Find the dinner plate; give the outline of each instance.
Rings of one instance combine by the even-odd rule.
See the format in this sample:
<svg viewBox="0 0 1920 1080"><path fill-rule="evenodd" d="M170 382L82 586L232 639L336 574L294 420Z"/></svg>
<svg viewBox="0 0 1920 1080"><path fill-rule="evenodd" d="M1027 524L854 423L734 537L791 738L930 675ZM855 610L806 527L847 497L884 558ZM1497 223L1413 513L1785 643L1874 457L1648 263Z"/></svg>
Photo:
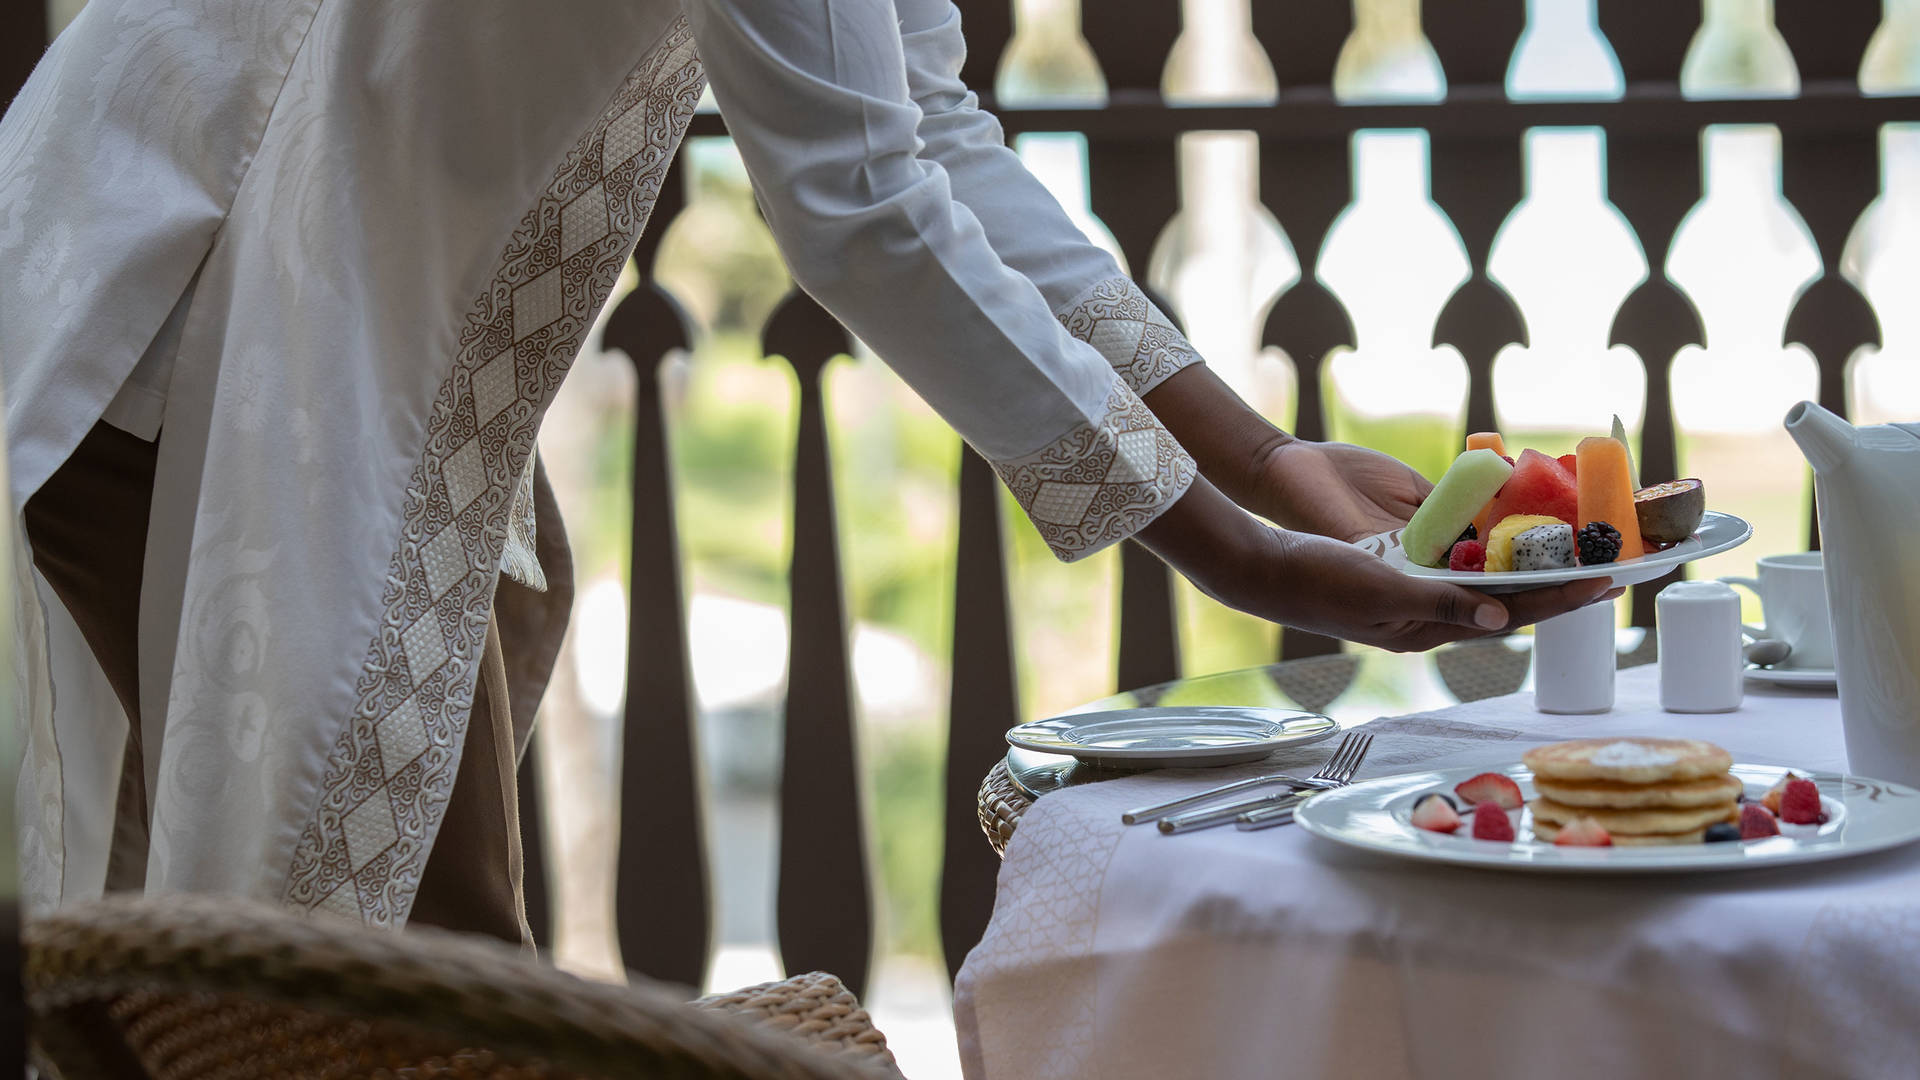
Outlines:
<svg viewBox="0 0 1920 1080"><path fill-rule="evenodd" d="M1750 680L1783 686L1833 689L1837 687L1837 677L1834 669L1763 667L1749 664L1744 669L1744 676Z"/></svg>
<svg viewBox="0 0 1920 1080"><path fill-rule="evenodd" d="M1009 745L1050 754L1064 754L1100 767L1133 769L1227 765L1260 760L1282 745L1312 744L1336 733L1338 723L1322 715L1287 709L1226 706L1193 706L1128 709L1070 714L1014 727L1005 734Z"/></svg>
<svg viewBox="0 0 1920 1080"><path fill-rule="evenodd" d="M1533 839L1530 811L1517 812L1516 840L1511 843L1471 839L1464 824L1457 835L1418 830L1409 820L1414 805L1422 794L1437 791L1451 794L1454 785L1487 770L1466 768L1406 774L1368 781L1314 795L1295 810L1295 822L1314 835L1365 850L1416 860L1516 871L1563 873L1666 873L1723 871L1805 863L1860 855L1920 840L1920 791L1898 784L1866 778L1795 770L1818 785L1829 821L1819 825L1781 825L1783 835L1760 840L1649 847L1560 847ZM1748 799L1758 799L1787 772L1786 768L1736 763L1731 772L1745 784ZM1527 798L1533 797L1531 770L1516 764L1502 771L1516 781Z"/></svg>
<svg viewBox="0 0 1920 1080"><path fill-rule="evenodd" d="M1592 578L1610 577L1616 587L1651 581L1688 562L1723 552L1744 543L1752 534L1752 525L1737 516L1708 510L1696 532L1690 538L1662 551L1614 563L1542 571L1475 572L1430 568L1409 562L1400 544L1400 529L1356 541L1354 545L1379 556L1390 565L1409 575L1452 582L1490 594L1510 593Z"/></svg>

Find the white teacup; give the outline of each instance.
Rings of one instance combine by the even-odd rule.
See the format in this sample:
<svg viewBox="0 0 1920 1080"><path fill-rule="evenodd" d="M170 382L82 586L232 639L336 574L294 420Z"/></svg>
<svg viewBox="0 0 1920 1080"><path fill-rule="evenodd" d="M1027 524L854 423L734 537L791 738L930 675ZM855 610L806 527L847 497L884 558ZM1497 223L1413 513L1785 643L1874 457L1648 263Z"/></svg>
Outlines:
<svg viewBox="0 0 1920 1080"><path fill-rule="evenodd" d="M1758 579L1732 576L1718 580L1751 589L1763 603L1764 627L1743 626L1754 637L1785 641L1793 650L1779 667L1830 671L1834 665L1832 636L1821 551L1762 557L1758 562Z"/></svg>

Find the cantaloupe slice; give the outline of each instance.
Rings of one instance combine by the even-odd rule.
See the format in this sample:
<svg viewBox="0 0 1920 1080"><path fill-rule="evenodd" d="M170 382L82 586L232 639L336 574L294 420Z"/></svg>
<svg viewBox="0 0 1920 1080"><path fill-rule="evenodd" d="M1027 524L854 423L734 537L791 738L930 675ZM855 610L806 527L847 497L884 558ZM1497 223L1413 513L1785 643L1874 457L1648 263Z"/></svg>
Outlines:
<svg viewBox="0 0 1920 1080"><path fill-rule="evenodd" d="M1604 521L1620 531L1621 543L1618 561L1641 556L1644 552L1635 505L1628 450L1625 444L1611 437L1592 437L1581 440L1576 450L1579 528L1595 521Z"/></svg>
<svg viewBox="0 0 1920 1080"><path fill-rule="evenodd" d="M1504 458L1510 456L1504 445L1503 437L1497 432L1479 432L1468 435L1466 442L1466 450L1489 449ZM1488 537L1489 518L1493 499L1490 498L1475 516L1472 523L1475 529L1477 537L1484 542Z"/></svg>

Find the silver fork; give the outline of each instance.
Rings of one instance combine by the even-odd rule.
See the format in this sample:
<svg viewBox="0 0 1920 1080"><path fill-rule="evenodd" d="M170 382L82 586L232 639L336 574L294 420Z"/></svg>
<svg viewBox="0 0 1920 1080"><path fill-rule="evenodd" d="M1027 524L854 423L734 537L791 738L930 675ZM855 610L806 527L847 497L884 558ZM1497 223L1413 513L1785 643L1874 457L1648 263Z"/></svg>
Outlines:
<svg viewBox="0 0 1920 1080"><path fill-rule="evenodd" d="M1237 829L1244 831L1259 830L1289 824L1294 820L1295 811L1306 795L1302 794L1290 800L1270 806L1265 806L1242 813L1235 820ZM1345 773L1333 786L1340 787L1350 783L1370 747L1372 736L1368 734L1366 743L1361 746L1355 756L1346 764Z"/></svg>
<svg viewBox="0 0 1920 1080"><path fill-rule="evenodd" d="M1281 807L1290 807L1312 793L1276 792L1215 807L1160 818L1158 828L1164 834L1171 835L1220 825L1253 811ZM1373 737L1370 733L1348 732L1321 770L1309 778L1315 791L1341 786L1349 782L1369 749Z"/></svg>
<svg viewBox="0 0 1920 1080"><path fill-rule="evenodd" d="M1248 790L1274 784L1287 783L1294 790L1305 789L1318 789L1334 786L1331 782L1317 777L1300 778L1287 773L1272 773L1232 782L1194 794L1123 812L1121 818L1123 825L1134 825L1157 819L1180 810ZM1336 759L1356 735L1352 731L1344 735L1335 752ZM1281 795L1292 794L1289 792L1275 793Z"/></svg>

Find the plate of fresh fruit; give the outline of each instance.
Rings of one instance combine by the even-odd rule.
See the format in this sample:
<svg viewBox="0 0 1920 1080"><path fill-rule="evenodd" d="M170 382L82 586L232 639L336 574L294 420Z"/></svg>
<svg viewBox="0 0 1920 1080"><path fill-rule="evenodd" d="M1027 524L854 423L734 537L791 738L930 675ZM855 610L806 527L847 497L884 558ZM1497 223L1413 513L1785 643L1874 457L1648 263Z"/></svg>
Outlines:
<svg viewBox="0 0 1920 1080"><path fill-rule="evenodd" d="M1582 439L1574 452L1554 458L1529 447L1510 457L1499 433L1475 433L1405 527L1357 542L1408 575L1452 581L1488 593L1507 593L1605 576L1621 587L1656 579L1682 564L1734 548L1751 537L1752 526L1736 516L1707 509L1704 485L1694 477L1641 486L1621 422L1615 417L1612 434Z"/></svg>

